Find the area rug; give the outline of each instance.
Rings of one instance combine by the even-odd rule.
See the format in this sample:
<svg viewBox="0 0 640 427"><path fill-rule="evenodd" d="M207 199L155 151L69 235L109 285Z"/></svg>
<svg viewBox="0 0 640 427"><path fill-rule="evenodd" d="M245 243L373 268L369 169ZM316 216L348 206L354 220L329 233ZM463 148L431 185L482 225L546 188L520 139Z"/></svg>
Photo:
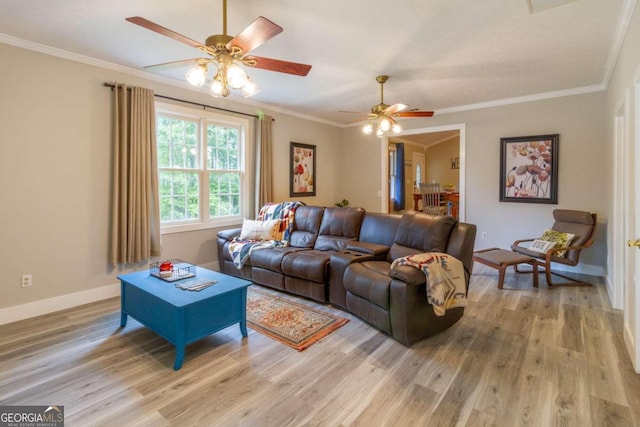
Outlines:
<svg viewBox="0 0 640 427"><path fill-rule="evenodd" d="M277 296L259 290L252 286L249 290L247 296L247 321L250 328L299 351L303 350L320 340L335 330L347 323L348 319L344 318Z"/></svg>

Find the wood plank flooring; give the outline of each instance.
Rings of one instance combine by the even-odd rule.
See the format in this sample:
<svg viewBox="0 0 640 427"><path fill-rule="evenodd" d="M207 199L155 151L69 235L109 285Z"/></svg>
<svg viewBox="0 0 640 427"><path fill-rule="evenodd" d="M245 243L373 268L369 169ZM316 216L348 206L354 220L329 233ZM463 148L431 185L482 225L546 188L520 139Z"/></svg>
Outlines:
<svg viewBox="0 0 640 427"><path fill-rule="evenodd" d="M188 346L183 369L173 372L174 347L132 319L124 330L119 328L119 299L115 298L0 327L0 405L64 405L66 426L165 426L503 426L640 426L640 375L635 375L622 338L622 313L611 308L601 279L591 277L592 287L547 287L542 276L539 289L532 288L530 275L507 272L504 290L497 290L497 271L476 263L470 289L469 305L462 320L445 332L425 340L408 349L353 316L328 306L323 308L349 318L351 322L301 353L250 330L249 337L243 340L236 325ZM321 306L303 299L305 304Z"/></svg>

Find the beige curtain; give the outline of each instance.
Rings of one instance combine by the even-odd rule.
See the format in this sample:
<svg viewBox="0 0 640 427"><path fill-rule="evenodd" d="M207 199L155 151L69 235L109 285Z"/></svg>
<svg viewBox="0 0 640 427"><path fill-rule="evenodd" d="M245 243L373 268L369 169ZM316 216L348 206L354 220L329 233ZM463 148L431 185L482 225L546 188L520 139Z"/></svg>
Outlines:
<svg viewBox="0 0 640 427"><path fill-rule="evenodd" d="M268 115L264 115L261 119L261 131L258 152L258 174L259 178L258 201L256 209L260 209L265 203L273 201L272 168L272 117Z"/></svg>
<svg viewBox="0 0 640 427"><path fill-rule="evenodd" d="M126 85L117 84L113 91L114 95L113 154L112 213L111 248L110 259L112 265L136 263L148 259L152 256L159 256L161 252L157 166L154 94L152 90L135 87L127 89Z"/></svg>

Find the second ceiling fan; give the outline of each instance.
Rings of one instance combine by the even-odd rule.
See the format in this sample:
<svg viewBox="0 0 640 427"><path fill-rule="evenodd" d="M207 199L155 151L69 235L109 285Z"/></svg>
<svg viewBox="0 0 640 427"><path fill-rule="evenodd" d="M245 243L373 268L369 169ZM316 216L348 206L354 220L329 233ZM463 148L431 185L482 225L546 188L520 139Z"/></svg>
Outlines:
<svg viewBox="0 0 640 427"><path fill-rule="evenodd" d="M187 59L148 66L144 68L157 70L194 65L185 76L190 83L195 86L202 86L207 80L208 66L212 64L217 68L211 83L213 95L227 97L230 93L229 87L236 89L241 89L245 97L249 97L259 91L258 87L246 74L240 65L272 71L302 76L306 76L311 69L311 65L297 63L247 54L271 38L282 32L284 29L263 16L257 18L246 28L234 37L227 35L227 0L223 0L223 34L219 34L208 37L204 44L198 42L139 16L125 18L130 22L195 48L208 55L210 57Z"/></svg>
<svg viewBox="0 0 640 427"><path fill-rule="evenodd" d="M377 136L382 137L386 131L392 130L395 133L401 132L401 128L395 119L398 118L423 117L431 117L435 113L432 111L404 111L409 107L404 104L397 104L389 105L384 103L383 85L388 80L389 76L385 75L378 75L375 80L380 84L380 103L372 107L370 113L366 113L347 111L341 111L347 113L367 114L366 118L356 120L355 122L367 120L369 121L363 128L363 132L367 134L371 134L375 131Z"/></svg>

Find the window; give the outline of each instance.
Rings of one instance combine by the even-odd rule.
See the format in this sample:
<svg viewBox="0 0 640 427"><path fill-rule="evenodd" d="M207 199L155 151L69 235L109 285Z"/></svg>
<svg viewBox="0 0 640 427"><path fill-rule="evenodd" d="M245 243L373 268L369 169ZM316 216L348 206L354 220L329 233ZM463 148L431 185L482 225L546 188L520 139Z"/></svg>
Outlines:
<svg viewBox="0 0 640 427"><path fill-rule="evenodd" d="M245 199L249 193L245 186L248 181L244 168L245 140L248 121L219 115L205 111L201 112L159 103L156 114L159 194L161 225L163 232L174 232L236 224L240 223L244 215Z"/></svg>

